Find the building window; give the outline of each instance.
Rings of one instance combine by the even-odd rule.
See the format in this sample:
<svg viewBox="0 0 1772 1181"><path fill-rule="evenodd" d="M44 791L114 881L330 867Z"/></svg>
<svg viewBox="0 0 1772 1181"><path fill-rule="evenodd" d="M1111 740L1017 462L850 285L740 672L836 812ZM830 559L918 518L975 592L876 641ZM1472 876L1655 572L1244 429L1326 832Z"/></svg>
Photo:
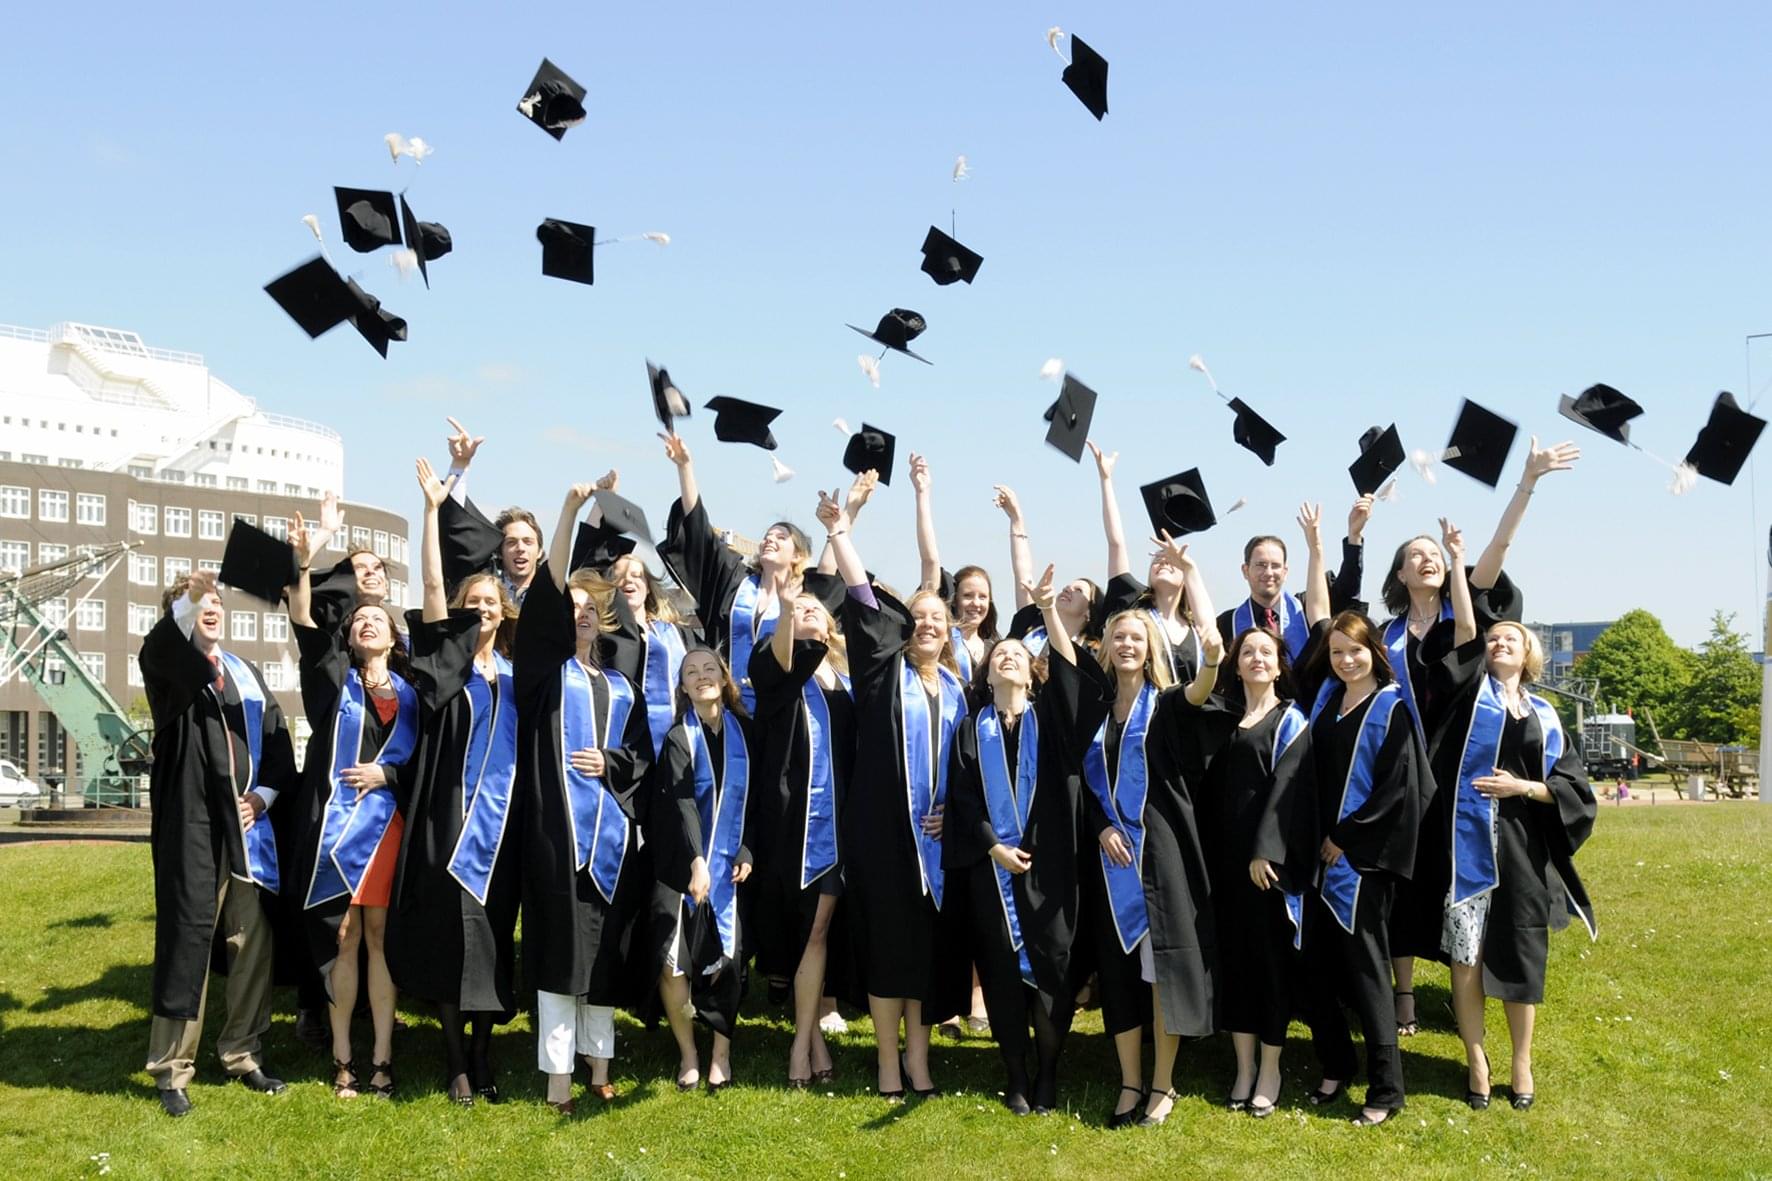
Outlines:
<svg viewBox="0 0 1772 1181"><path fill-rule="evenodd" d="M256 527L257 523L257 516L253 514L236 513L234 519L237 521Z"/></svg>
<svg viewBox="0 0 1772 1181"><path fill-rule="evenodd" d="M45 522L66 523L69 518L69 493L64 490L40 489L38 495L38 520Z"/></svg>
<svg viewBox="0 0 1772 1181"><path fill-rule="evenodd" d="M247 491L249 488L249 482L245 477L229 476L225 478L225 485L228 490L239 491Z"/></svg>
<svg viewBox="0 0 1772 1181"><path fill-rule="evenodd" d="M41 565L63 562L68 557L68 547L64 544L42 542L38 543L38 560Z"/></svg>
<svg viewBox="0 0 1772 1181"><path fill-rule="evenodd" d="M83 467L83 461L73 458L62 457L58 461L58 466L70 469L77 469Z"/></svg>
<svg viewBox="0 0 1772 1181"><path fill-rule="evenodd" d="M406 601L407 584L397 580L389 580L389 600L395 607L403 609L408 605Z"/></svg>
<svg viewBox="0 0 1772 1181"><path fill-rule="evenodd" d="M265 662L260 668L266 687L274 691L279 691L289 688L287 673L287 668L281 660Z"/></svg>
<svg viewBox="0 0 1772 1181"><path fill-rule="evenodd" d="M155 605L128 603L128 631L131 636L146 636L152 629L159 619L159 610Z"/></svg>
<svg viewBox="0 0 1772 1181"><path fill-rule="evenodd" d="M349 547L349 541L346 530L341 529L333 534L329 543L329 549L341 553L346 552Z"/></svg>
<svg viewBox="0 0 1772 1181"><path fill-rule="evenodd" d="M26 464L45 465L49 464L47 455L28 453L22 453L20 457L20 461Z"/></svg>
<svg viewBox="0 0 1772 1181"><path fill-rule="evenodd" d="M52 627L57 628L62 628L66 625L68 613L68 600L64 595L43 601L39 606L40 613L44 621Z"/></svg>
<svg viewBox="0 0 1772 1181"><path fill-rule="evenodd" d="M263 640L268 643L286 643L289 637L289 622L287 614L279 612L266 612L264 615Z"/></svg>
<svg viewBox="0 0 1772 1181"><path fill-rule="evenodd" d="M199 559L197 563L198 570L209 573L219 573L221 562L217 559Z"/></svg>
<svg viewBox="0 0 1772 1181"><path fill-rule="evenodd" d="M158 506L153 504L145 504L131 500L129 504L129 527L131 531L145 535L155 535L158 531Z"/></svg>
<svg viewBox="0 0 1772 1181"><path fill-rule="evenodd" d="M65 663L59 656L45 656L43 663L43 679L45 683L53 685L60 685L65 683L66 675L66 668ZM44 757L44 736L46 731L39 731L39 758L41 763Z"/></svg>
<svg viewBox="0 0 1772 1181"><path fill-rule="evenodd" d="M132 552L129 558L129 580L131 584L152 587L160 586L158 574L158 561L157 556Z"/></svg>
<svg viewBox="0 0 1772 1181"><path fill-rule="evenodd" d="M167 537L187 537L191 535L192 514L189 508L168 506L164 511L164 532Z"/></svg>
<svg viewBox="0 0 1772 1181"><path fill-rule="evenodd" d="M383 530L374 530L372 546L374 553L385 560L390 557L389 546L389 534Z"/></svg>
<svg viewBox="0 0 1772 1181"><path fill-rule="evenodd" d="M258 492L265 493L275 494L277 490L277 486L275 481L265 480L259 480L257 483ZM262 448L259 452L262 453Z"/></svg>
<svg viewBox="0 0 1772 1181"><path fill-rule="evenodd" d="M194 484L201 487L215 487L217 484L217 479L215 475L210 473L196 473L193 477Z"/></svg>
<svg viewBox="0 0 1772 1181"><path fill-rule="evenodd" d="M153 472L151 467L146 465L135 465L133 464L128 466L127 470L129 475L134 478L146 480L153 478Z"/></svg>
<svg viewBox="0 0 1772 1181"><path fill-rule="evenodd" d="M81 525L102 526L106 524L106 496L100 493L78 493L76 499L76 522Z"/></svg>
<svg viewBox="0 0 1772 1181"><path fill-rule="evenodd" d="M21 541L0 540L0 572L19 574L29 565L31 548L30 543Z"/></svg>
<svg viewBox="0 0 1772 1181"><path fill-rule="evenodd" d="M80 662L92 678L102 683L106 674L106 657L104 652L82 652L78 654Z"/></svg>
<svg viewBox="0 0 1772 1181"><path fill-rule="evenodd" d="M81 601L76 608L76 625L79 630L94 631L104 631L106 624L106 601L101 598L88 598Z"/></svg>
<svg viewBox="0 0 1772 1181"><path fill-rule="evenodd" d="M351 531L352 535L352 550L371 550L372 532L369 528L360 526L353 526Z"/></svg>
<svg viewBox="0 0 1772 1181"><path fill-rule="evenodd" d="M31 500L30 489L22 486L0 485L0 517L18 519L29 519L31 514Z"/></svg>
<svg viewBox="0 0 1772 1181"><path fill-rule="evenodd" d="M230 639L234 641L252 641L257 639L257 613L252 611L229 610L228 615L230 627Z"/></svg>
<svg viewBox="0 0 1772 1181"><path fill-rule="evenodd" d="M164 585L170 585L179 578L187 576L191 573L192 563L190 558L168 556L163 559L163 575Z"/></svg>
<svg viewBox="0 0 1772 1181"><path fill-rule="evenodd" d="M225 536L225 521L223 513L218 510L199 510L197 523L199 540L223 540Z"/></svg>
<svg viewBox="0 0 1772 1181"><path fill-rule="evenodd" d="M138 656L131 653L128 657L127 676L127 683L130 688L144 688L144 680L141 673Z"/></svg>
<svg viewBox="0 0 1772 1181"><path fill-rule="evenodd" d="M288 518L266 515L262 521L262 528L265 533L279 540L287 540L289 523Z"/></svg>

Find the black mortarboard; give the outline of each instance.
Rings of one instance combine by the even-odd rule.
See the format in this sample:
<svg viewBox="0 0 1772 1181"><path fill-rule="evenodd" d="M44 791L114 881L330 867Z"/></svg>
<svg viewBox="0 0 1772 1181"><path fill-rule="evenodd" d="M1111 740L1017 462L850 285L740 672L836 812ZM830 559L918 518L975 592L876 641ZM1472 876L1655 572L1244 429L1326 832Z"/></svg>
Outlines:
<svg viewBox="0 0 1772 1181"><path fill-rule="evenodd" d="M1047 408L1044 418L1050 424L1045 439L1046 443L1078 463L1081 460L1097 400L1097 393L1066 372L1058 398Z"/></svg>
<svg viewBox="0 0 1772 1181"><path fill-rule="evenodd" d="M634 540L603 523L595 524L585 521L578 524L568 569L574 571L588 567L603 572L618 559L633 552L637 544Z"/></svg>
<svg viewBox="0 0 1772 1181"><path fill-rule="evenodd" d="M384 310L378 298L366 292L352 279L347 279L346 283L354 305L349 321L383 358L387 356L388 343L393 340L406 341L408 333L407 321Z"/></svg>
<svg viewBox="0 0 1772 1181"><path fill-rule="evenodd" d="M414 252L420 273L428 290L428 279L427 262L443 256L452 250L452 239L447 229L437 223L420 222L412 211L403 194L399 198L400 215L406 247Z"/></svg>
<svg viewBox="0 0 1772 1181"><path fill-rule="evenodd" d="M1236 443L1255 454L1269 467L1274 464L1277 446L1287 438L1239 398L1231 398L1229 404L1236 416L1233 426L1233 438Z"/></svg>
<svg viewBox="0 0 1772 1181"><path fill-rule="evenodd" d="M1347 468L1359 494L1363 496L1376 494L1390 476L1406 462L1406 455L1396 428L1394 424L1384 428L1372 426L1359 438L1360 457Z"/></svg>
<svg viewBox="0 0 1772 1181"><path fill-rule="evenodd" d="M1561 396L1559 400L1559 413L1575 422L1622 443L1628 444L1629 422L1643 413L1643 407L1613 387L1603 384L1596 384L1589 387L1576 397Z"/></svg>
<svg viewBox="0 0 1772 1181"><path fill-rule="evenodd" d="M594 493L595 502L601 509L604 526L619 533L637 537L652 545L652 537L648 523L642 511L638 506L611 490L601 489Z"/></svg>
<svg viewBox="0 0 1772 1181"><path fill-rule="evenodd" d="M537 227L536 236L543 246L542 270L544 275L591 285L593 281L593 257L594 227L557 219L548 218Z"/></svg>
<svg viewBox="0 0 1772 1181"><path fill-rule="evenodd" d="M646 364L655 414L667 432L674 430L673 419L690 417L691 410L686 398L671 380L667 370L647 360Z"/></svg>
<svg viewBox="0 0 1772 1181"><path fill-rule="evenodd" d="M864 422L859 430L850 436L843 458L844 468L858 475L870 470L877 471L880 485L890 485L895 455L895 436Z"/></svg>
<svg viewBox="0 0 1772 1181"><path fill-rule="evenodd" d="M1518 429L1514 423L1470 400L1465 400L1442 458L1446 465L1467 475L1492 488L1498 484Z"/></svg>
<svg viewBox="0 0 1772 1181"><path fill-rule="evenodd" d="M779 409L732 397L717 396L705 404L704 408L715 412L714 431L716 438L723 442L747 443L767 450L776 450L777 442L768 425L783 412Z"/></svg>
<svg viewBox="0 0 1772 1181"><path fill-rule="evenodd" d="M931 362L905 347L926 329L926 321L922 315L906 309L896 308L881 317L875 329L871 332L851 324L847 325L857 332L889 349L901 352L926 364Z"/></svg>
<svg viewBox="0 0 1772 1181"><path fill-rule="evenodd" d="M1073 34L1070 39L1072 59L1063 72L1062 79L1081 102L1100 121L1108 111L1107 86L1108 62L1080 38Z"/></svg>
<svg viewBox="0 0 1772 1181"><path fill-rule="evenodd" d="M1216 524L1216 518L1199 472L1196 468L1144 486L1140 489L1154 532L1166 531L1173 537L1202 532Z"/></svg>
<svg viewBox="0 0 1772 1181"><path fill-rule="evenodd" d="M334 187L343 240L355 251L366 254L383 246L400 244L398 217L394 194L390 192Z"/></svg>
<svg viewBox="0 0 1772 1181"><path fill-rule="evenodd" d="M312 339L349 319L357 308L357 300L346 283L323 257L317 256L272 281L263 289Z"/></svg>
<svg viewBox="0 0 1772 1181"><path fill-rule="evenodd" d="M299 576L299 568L294 549L290 544L236 518L227 537L221 566L217 576L220 582L274 604L280 601L286 588L296 582Z"/></svg>
<svg viewBox="0 0 1772 1181"><path fill-rule="evenodd" d="M566 130L584 121L587 114L582 103L587 91L545 57L517 107L518 111L558 141L563 139Z"/></svg>
<svg viewBox="0 0 1772 1181"><path fill-rule="evenodd" d="M1712 407L1710 416L1684 461L1701 475L1727 485L1732 484L1742 468L1766 425L1766 420L1741 409L1730 392L1719 392Z"/></svg>
<svg viewBox="0 0 1772 1181"><path fill-rule="evenodd" d="M948 285L958 281L970 284L976 275L983 261L983 257L932 225L921 248L924 258L921 270L928 275L939 285Z"/></svg>

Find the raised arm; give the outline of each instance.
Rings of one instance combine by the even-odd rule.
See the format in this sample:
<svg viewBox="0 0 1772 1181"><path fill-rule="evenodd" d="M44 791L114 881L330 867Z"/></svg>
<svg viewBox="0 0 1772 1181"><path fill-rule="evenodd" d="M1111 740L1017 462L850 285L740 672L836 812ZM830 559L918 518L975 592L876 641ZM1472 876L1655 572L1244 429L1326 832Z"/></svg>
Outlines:
<svg viewBox="0 0 1772 1181"><path fill-rule="evenodd" d="M1054 583L1055 567L1048 564L1037 584L1024 579L1018 580L1018 592L1030 602L1039 605L1048 639L1047 648L1069 664L1076 664L1076 651L1072 640L1057 613Z"/></svg>
<svg viewBox="0 0 1772 1181"><path fill-rule="evenodd" d="M837 500L834 491L830 493L820 491L816 517L827 529L827 544L833 554L837 572L849 587L865 586L868 580L865 567L853 545L850 534L850 523L843 507Z"/></svg>
<svg viewBox="0 0 1772 1181"><path fill-rule="evenodd" d="M994 503L1004 511L1009 521L1012 575L1015 586L1015 603L1019 610L1035 600L1030 597L1029 586L1032 581L1034 567L1028 533L1018 498L1012 489L1002 484L994 487Z"/></svg>
<svg viewBox="0 0 1772 1181"><path fill-rule="evenodd" d="M466 502L466 478L468 469L479 448L485 441L485 436L474 436L454 417L446 417L452 433L445 437L451 460L449 475L454 478L446 481L450 498L465 506Z"/></svg>
<svg viewBox="0 0 1772 1181"><path fill-rule="evenodd" d="M305 627L314 627L311 606L311 590L310 567L315 555L323 550L332 534L323 524L312 526L297 512L288 538L295 552L299 569L297 580L288 590L288 613L291 623ZM324 522L336 516L336 500L330 511L323 501L322 516ZM328 499L333 499L333 494L327 493Z"/></svg>
<svg viewBox="0 0 1772 1181"><path fill-rule="evenodd" d="M1130 555L1126 542L1112 480L1113 471L1118 458L1118 452L1104 454L1092 440L1086 443L1096 461L1100 483L1101 513L1108 554L1108 578L1131 573Z"/></svg>
<svg viewBox="0 0 1772 1181"><path fill-rule="evenodd" d="M421 457L415 462L417 477L425 503L421 548L422 584L422 619L428 623L440 622L448 617L447 589L444 583L438 518L440 505L449 495L456 478L453 473L445 480L439 481L427 458Z"/></svg>
<svg viewBox="0 0 1772 1181"><path fill-rule="evenodd" d="M681 508L685 515L691 513L699 503L699 491L693 467L692 457L686 443L674 432L660 434L660 438L664 440L667 458L677 467Z"/></svg>
<svg viewBox="0 0 1772 1181"><path fill-rule="evenodd" d="M857 516L876 490L879 477L878 470L868 469L856 476L850 487L845 506L845 513L852 529ZM837 572L836 558L828 540L821 549L816 569L821 573L834 576ZM789 666L784 662L784 668Z"/></svg>
<svg viewBox="0 0 1772 1181"><path fill-rule="evenodd" d="M1500 519L1493 536L1470 573L1470 585L1485 591L1495 585L1502 571L1508 550L1516 535L1539 479L1550 472L1570 470L1580 456L1580 449L1570 441L1540 450L1537 439L1534 435L1530 440L1528 454L1521 480Z"/></svg>
<svg viewBox="0 0 1772 1181"><path fill-rule="evenodd" d="M1218 665L1224 653L1224 643L1216 625L1211 599L1196 563L1188 552L1189 547L1163 531L1153 540L1166 560L1182 572L1188 613L1201 649L1201 665L1185 691L1188 702L1195 705L1205 704L1217 680Z"/></svg>
<svg viewBox="0 0 1772 1181"><path fill-rule="evenodd" d="M782 603L779 618L770 638L769 650L778 667L785 672L793 668L793 650L798 624L798 612L794 603L788 601ZM831 551L831 542L826 541L826 553ZM834 568L835 559L833 554L832 559Z"/></svg>
<svg viewBox="0 0 1772 1181"><path fill-rule="evenodd" d="M1449 567L1446 574L1454 619L1454 647L1461 647L1477 637L1478 629L1469 582L1466 575L1464 545L1461 531L1446 518L1440 518L1444 545L1448 555Z"/></svg>
<svg viewBox="0 0 1772 1181"><path fill-rule="evenodd" d="M548 554L549 573L557 590L564 592L578 513L596 490L594 483L579 483L570 486L566 493Z"/></svg>
<svg viewBox="0 0 1772 1181"><path fill-rule="evenodd" d="M913 453L909 459L911 480L915 491L916 523L916 534L920 563L920 585L922 589L934 590L940 586L941 565L933 517L931 486L931 475L927 461L923 456Z"/></svg>
<svg viewBox="0 0 1772 1181"><path fill-rule="evenodd" d="M1303 599L1307 624L1313 626L1330 615L1330 591L1324 575L1325 563L1321 533L1321 505L1308 503L1301 504L1297 521L1304 535L1307 549L1308 561Z"/></svg>

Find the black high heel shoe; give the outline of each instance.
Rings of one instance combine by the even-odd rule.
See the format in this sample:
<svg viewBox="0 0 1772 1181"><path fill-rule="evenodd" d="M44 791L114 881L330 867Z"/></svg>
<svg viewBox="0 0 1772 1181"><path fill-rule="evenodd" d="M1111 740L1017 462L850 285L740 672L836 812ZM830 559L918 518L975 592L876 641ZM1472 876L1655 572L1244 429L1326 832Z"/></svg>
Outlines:
<svg viewBox="0 0 1772 1181"><path fill-rule="evenodd" d="M1226 1105L1228 1110L1232 1112L1241 1112L1247 1109L1253 1096L1254 1086L1252 1082L1250 1093L1240 1098L1233 1093L1227 1097Z"/></svg>
<svg viewBox="0 0 1772 1181"><path fill-rule="evenodd" d="M395 1092L396 1084L392 1062L371 1062L371 1081L364 1087L360 1088L361 1092L384 1098L391 1098ZM376 1074L383 1075L388 1081L379 1085L374 1083L373 1079Z"/></svg>
<svg viewBox="0 0 1772 1181"><path fill-rule="evenodd" d="M1148 1092L1141 1088L1123 1085L1120 1089L1121 1093L1130 1092L1138 1096L1138 1102L1131 1108L1124 1112L1112 1112L1106 1123L1106 1127L1111 1130L1117 1130L1132 1126L1141 1117L1141 1110L1148 1096Z"/></svg>
<svg viewBox="0 0 1772 1181"><path fill-rule="evenodd" d="M1467 1088L1465 1100L1470 1109L1474 1111L1481 1111L1489 1108L1491 1100L1491 1091L1478 1092L1471 1088ZM1479 1052L1483 1054L1484 1073L1488 1076L1489 1066L1485 1051L1479 1048Z"/></svg>
<svg viewBox="0 0 1772 1181"><path fill-rule="evenodd" d="M919 1099L925 1099L939 1097L941 1093L940 1088L934 1085L926 1089L919 1089L909 1082L908 1064L903 1054L901 1054L900 1062L901 1074L905 1086L911 1095Z"/></svg>
<svg viewBox="0 0 1772 1181"><path fill-rule="evenodd" d="M1367 1117L1363 1111L1351 1121L1355 1127L1375 1127L1388 1122L1399 1116L1402 1108L1383 1109L1383 1113L1380 1117L1373 1119Z"/></svg>
<svg viewBox="0 0 1772 1181"><path fill-rule="evenodd" d="M1346 1094L1347 1086L1346 1081L1340 1081L1334 1090L1326 1091L1319 1089L1313 1091L1305 1097L1312 1106L1320 1107L1340 1099Z"/></svg>
<svg viewBox="0 0 1772 1181"><path fill-rule="evenodd" d="M1534 1106L1535 1092L1516 1093L1511 1096L1510 1103L1514 1109L1522 1112L1530 1110Z"/></svg>

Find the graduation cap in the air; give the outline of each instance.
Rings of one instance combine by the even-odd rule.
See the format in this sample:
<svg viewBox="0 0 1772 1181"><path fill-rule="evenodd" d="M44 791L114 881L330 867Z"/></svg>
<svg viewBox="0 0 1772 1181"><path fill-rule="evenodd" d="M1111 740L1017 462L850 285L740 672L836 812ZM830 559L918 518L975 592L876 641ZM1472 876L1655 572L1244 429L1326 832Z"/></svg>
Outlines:
<svg viewBox="0 0 1772 1181"><path fill-rule="evenodd" d="M1406 455L1395 424L1383 428L1373 425L1359 439L1360 457L1347 469L1360 495L1364 496L1377 494L1390 476L1406 462Z"/></svg>
<svg viewBox="0 0 1772 1181"><path fill-rule="evenodd" d="M654 413L667 432L674 430L673 419L691 417L691 409L687 399L676 386L665 368L656 365L648 359L646 363Z"/></svg>
<svg viewBox="0 0 1772 1181"><path fill-rule="evenodd" d="M447 229L438 223L418 221L402 193L399 198L400 218L407 249L411 251L419 271L428 290L428 272L426 264L449 253L453 246L452 239Z"/></svg>
<svg viewBox="0 0 1772 1181"><path fill-rule="evenodd" d="M611 490L599 489L593 493L594 500L601 510L603 525L617 533L639 538L651 546L652 537L648 523L642 510L635 504Z"/></svg>
<svg viewBox="0 0 1772 1181"><path fill-rule="evenodd" d="M1610 385L1594 384L1574 398L1564 395L1559 398L1559 413L1577 423L1622 443L1629 444L1629 422L1643 413L1643 407Z"/></svg>
<svg viewBox="0 0 1772 1181"><path fill-rule="evenodd" d="M1449 466L1492 488L1498 484L1518 430L1517 425L1467 398L1463 404L1446 447L1439 457Z"/></svg>
<svg viewBox="0 0 1772 1181"><path fill-rule="evenodd" d="M1107 92L1108 61L1074 33L1070 38L1072 56L1062 75L1062 80L1099 122L1108 111Z"/></svg>
<svg viewBox="0 0 1772 1181"><path fill-rule="evenodd" d="M558 141L563 139L566 130L583 122L587 116L583 103L587 91L545 57L517 107L519 112Z"/></svg>
<svg viewBox="0 0 1772 1181"><path fill-rule="evenodd" d="M716 438L723 442L745 443L772 451L779 445L768 425L783 412L779 409L732 397L717 396L705 404L704 408L715 412L714 431Z"/></svg>
<svg viewBox="0 0 1772 1181"><path fill-rule="evenodd" d="M585 521L578 524L568 568L574 571L588 567L603 572L618 559L633 552L638 542L605 524Z"/></svg>
<svg viewBox="0 0 1772 1181"><path fill-rule="evenodd" d="M1233 427L1233 438L1236 443L1255 454L1269 467L1274 464L1277 446L1287 438L1239 398L1231 398L1228 404L1236 415Z"/></svg>
<svg viewBox="0 0 1772 1181"><path fill-rule="evenodd" d="M879 485L890 485L894 463L896 439L894 435L864 422L859 431L849 433L847 425L840 418L832 425L849 436L843 458L843 465L850 472L859 475L869 470L877 471Z"/></svg>
<svg viewBox="0 0 1772 1181"><path fill-rule="evenodd" d="M1717 395L1708 420L1685 459L1685 464L1698 474L1727 485L1732 484L1742 468L1766 425L1766 420L1740 408L1732 394L1724 390Z"/></svg>
<svg viewBox="0 0 1772 1181"><path fill-rule="evenodd" d="M1211 528L1217 520L1198 469L1194 468L1144 486L1140 490L1153 530L1159 534L1166 531L1173 537L1203 532Z"/></svg>
<svg viewBox="0 0 1772 1181"><path fill-rule="evenodd" d="M1058 397L1045 412L1044 419L1050 424L1045 437L1045 442L1076 462L1081 461L1097 400L1096 392L1066 372Z"/></svg>
<svg viewBox="0 0 1772 1181"><path fill-rule="evenodd" d="M593 281L593 252L595 227L553 218L543 219L536 231L536 237L543 247L542 269L543 275L591 285Z"/></svg>
<svg viewBox="0 0 1772 1181"><path fill-rule="evenodd" d="M924 259L920 269L940 285L948 285L957 282L971 284L983 261L982 257L936 227L931 225L921 249Z"/></svg>
<svg viewBox="0 0 1772 1181"><path fill-rule="evenodd" d="M226 541L222 562L217 577L220 582L273 604L281 601L286 587L294 584L299 578L299 566L293 546L287 541L273 536L237 518L233 522Z"/></svg>
<svg viewBox="0 0 1772 1181"><path fill-rule="evenodd" d="M318 255L267 284L264 290L312 339L350 318L358 308L358 301L345 281L324 257Z"/></svg>
<svg viewBox="0 0 1772 1181"><path fill-rule="evenodd" d="M870 331L851 324L846 325L886 349L900 352L926 364L933 364L925 358L910 350L908 344L924 332L927 326L925 318L917 312L896 307L881 317L875 329Z"/></svg>
<svg viewBox="0 0 1772 1181"><path fill-rule="evenodd" d="M399 217L393 192L334 187L343 240L355 251L366 254L383 246L400 244Z"/></svg>
<svg viewBox="0 0 1772 1181"><path fill-rule="evenodd" d="M406 341L408 336L407 321L383 309L379 299L362 289L354 279L346 279L346 284L353 302L353 309L349 317L352 324L384 359L387 355L389 341Z"/></svg>

